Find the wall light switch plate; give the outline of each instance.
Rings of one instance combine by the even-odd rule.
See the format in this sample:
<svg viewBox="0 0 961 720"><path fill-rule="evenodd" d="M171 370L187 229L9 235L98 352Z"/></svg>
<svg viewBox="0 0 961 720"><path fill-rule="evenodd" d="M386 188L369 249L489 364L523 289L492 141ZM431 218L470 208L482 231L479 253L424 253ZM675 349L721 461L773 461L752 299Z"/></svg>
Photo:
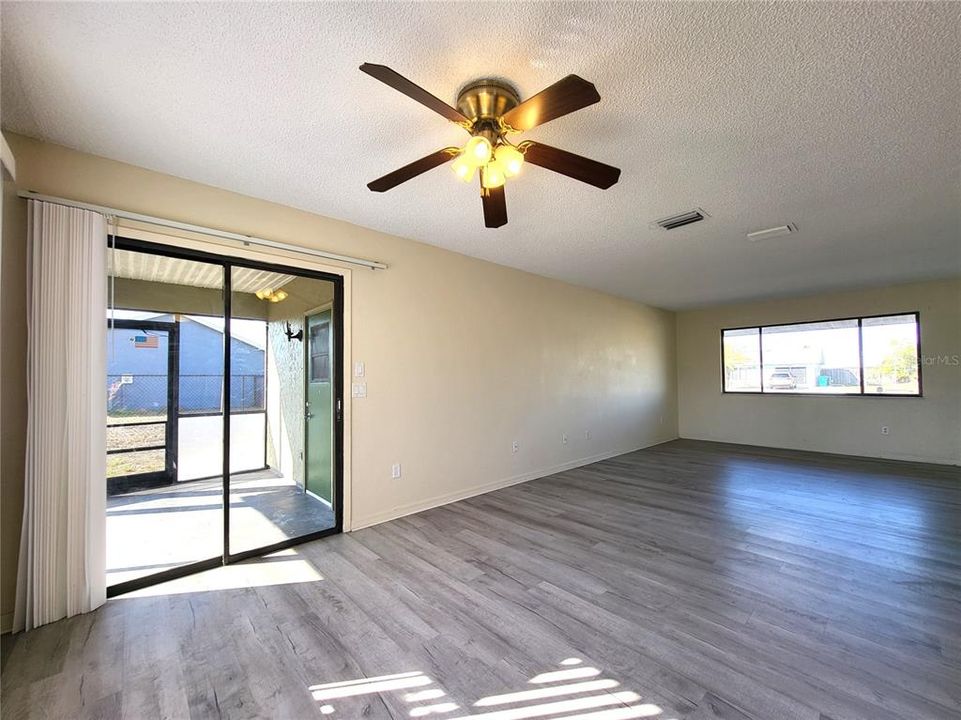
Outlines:
<svg viewBox="0 0 961 720"><path fill-rule="evenodd" d="M397 479L401 477L401 463L393 463L391 470L391 476L393 479Z"/></svg>
<svg viewBox="0 0 961 720"><path fill-rule="evenodd" d="M354 376L359 378L360 377L364 377L365 373L365 363L361 361L354 362Z"/></svg>
<svg viewBox="0 0 961 720"><path fill-rule="evenodd" d="M352 383L352 397L357 398L365 398L367 395L367 388L366 383Z"/></svg>

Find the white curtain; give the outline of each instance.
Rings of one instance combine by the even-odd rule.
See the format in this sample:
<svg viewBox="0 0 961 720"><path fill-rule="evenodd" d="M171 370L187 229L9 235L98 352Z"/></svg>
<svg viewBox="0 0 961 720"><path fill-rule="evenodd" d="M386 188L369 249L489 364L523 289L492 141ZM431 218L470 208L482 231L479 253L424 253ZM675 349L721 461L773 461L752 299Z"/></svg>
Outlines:
<svg viewBox="0 0 961 720"><path fill-rule="evenodd" d="M28 317L27 378L28 406L23 529L21 537L14 630L28 629L94 609L105 602L105 463L106 250L107 220L98 213L30 200L28 220Z"/></svg>

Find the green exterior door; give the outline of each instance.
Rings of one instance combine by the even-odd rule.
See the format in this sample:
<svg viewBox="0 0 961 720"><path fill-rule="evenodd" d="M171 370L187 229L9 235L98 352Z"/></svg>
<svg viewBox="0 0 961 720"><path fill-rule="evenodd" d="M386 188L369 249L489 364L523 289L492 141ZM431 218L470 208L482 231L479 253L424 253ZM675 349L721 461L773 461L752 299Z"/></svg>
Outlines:
<svg viewBox="0 0 961 720"><path fill-rule="evenodd" d="M334 417L332 383L333 338L332 311L327 309L306 317L307 336L306 351L306 384L305 443L306 453L305 484L308 491L332 505L333 461L333 423Z"/></svg>

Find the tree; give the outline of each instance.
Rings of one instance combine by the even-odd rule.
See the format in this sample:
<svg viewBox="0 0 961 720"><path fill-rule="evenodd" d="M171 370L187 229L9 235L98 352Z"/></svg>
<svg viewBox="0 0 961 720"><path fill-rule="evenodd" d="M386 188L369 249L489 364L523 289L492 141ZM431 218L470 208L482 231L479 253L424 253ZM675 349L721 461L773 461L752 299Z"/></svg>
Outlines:
<svg viewBox="0 0 961 720"><path fill-rule="evenodd" d="M917 380L918 370L917 350L915 345L905 340L891 340L889 351L880 362L879 366L882 376L895 378L898 383L904 383Z"/></svg>
<svg viewBox="0 0 961 720"><path fill-rule="evenodd" d="M736 368L740 366L757 364L746 352L738 348L730 345L725 348L724 352L725 368L729 373Z"/></svg>

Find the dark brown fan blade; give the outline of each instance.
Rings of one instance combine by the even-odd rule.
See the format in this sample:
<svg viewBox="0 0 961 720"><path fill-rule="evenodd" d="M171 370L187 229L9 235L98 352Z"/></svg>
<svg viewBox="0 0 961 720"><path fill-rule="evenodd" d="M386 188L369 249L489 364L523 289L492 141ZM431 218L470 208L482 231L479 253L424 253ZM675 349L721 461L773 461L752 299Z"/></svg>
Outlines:
<svg viewBox="0 0 961 720"><path fill-rule="evenodd" d="M504 186L496 188L492 188L482 194L485 223L486 228L497 228L507 224L507 212Z"/></svg>
<svg viewBox="0 0 961 720"><path fill-rule="evenodd" d="M503 121L513 129L519 131L525 131L600 101L600 97L594 85L576 75L569 75L518 105L503 116Z"/></svg>
<svg viewBox="0 0 961 720"><path fill-rule="evenodd" d="M423 173L449 161L457 152L455 148L445 148L413 162L369 183L368 188L375 192L384 192Z"/></svg>
<svg viewBox="0 0 961 720"><path fill-rule="evenodd" d="M535 142L524 143L524 155L526 161L602 189L606 189L617 183L621 172L618 168L553 147Z"/></svg>
<svg viewBox="0 0 961 720"><path fill-rule="evenodd" d="M360 70L440 114L449 120L456 123L469 123L468 119L455 109L388 67L383 65L365 63L360 66Z"/></svg>

